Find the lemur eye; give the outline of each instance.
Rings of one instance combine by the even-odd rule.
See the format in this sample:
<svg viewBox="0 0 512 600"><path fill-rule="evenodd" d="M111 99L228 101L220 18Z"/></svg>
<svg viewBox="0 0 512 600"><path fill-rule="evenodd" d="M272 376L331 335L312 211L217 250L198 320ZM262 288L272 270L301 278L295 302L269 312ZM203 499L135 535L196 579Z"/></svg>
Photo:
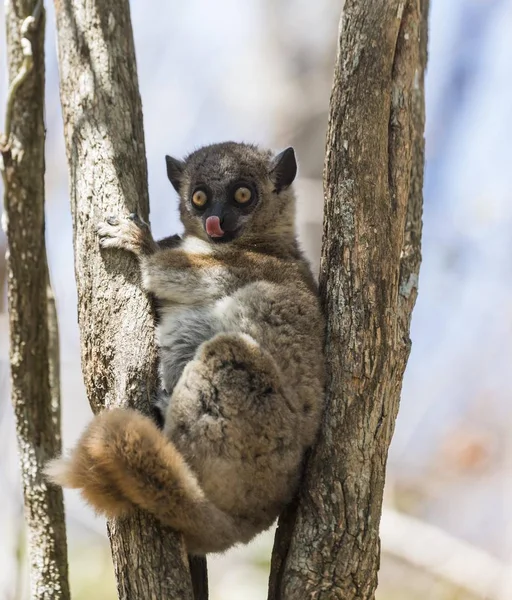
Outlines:
<svg viewBox="0 0 512 600"><path fill-rule="evenodd" d="M246 187L241 187L237 188L234 194L234 198L236 202L240 204L244 204L250 201L252 196L252 193L250 189Z"/></svg>
<svg viewBox="0 0 512 600"><path fill-rule="evenodd" d="M192 198L192 203L197 207L202 208L206 203L208 199L208 198L206 194L203 190L196 190L193 195Z"/></svg>

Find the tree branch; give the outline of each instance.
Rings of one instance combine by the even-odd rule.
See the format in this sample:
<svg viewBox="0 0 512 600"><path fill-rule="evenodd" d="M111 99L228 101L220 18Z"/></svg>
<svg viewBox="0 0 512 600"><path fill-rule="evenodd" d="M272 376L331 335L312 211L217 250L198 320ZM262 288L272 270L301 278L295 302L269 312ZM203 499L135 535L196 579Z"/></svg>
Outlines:
<svg viewBox="0 0 512 600"><path fill-rule="evenodd" d="M41 473L46 461L60 451L60 406L52 403L49 346L47 288L49 284L45 245L44 192L44 146L45 136L43 115L44 105L44 14L41 1L15 0L7 4L6 16L9 76L11 82L8 95L5 135L0 148L2 158L5 212L3 216L8 246L8 306L10 330L10 358L12 399L15 416L29 542L31 597L37 599L65 600L70 597L67 573L67 554L62 490L48 486Z"/></svg>
<svg viewBox="0 0 512 600"><path fill-rule="evenodd" d="M378 532L380 520L387 454L397 412L403 373L409 352L408 330L418 274L421 213L422 123L414 106L423 107L423 70L420 48L426 47L426 2L391 0L349 0L345 2L331 99L324 178L325 188L324 230L320 280L321 295L328 320L326 342L328 377L325 414L321 434L310 458L296 516L291 534L289 527L279 528L274 552L280 554L280 568L271 572L271 597L293 600L300 598L369 600L375 596L380 548ZM400 294L400 281L410 283L409 293ZM404 248L410 248L411 261L403 260ZM289 536L289 544L280 543ZM411 178L415 181L413 194Z"/></svg>
<svg viewBox="0 0 512 600"><path fill-rule="evenodd" d="M11 132L11 123L17 91L25 80L33 67L33 57L32 44L28 36L31 33L37 28L43 5L42 0L38 0L32 12L34 13L25 18L21 25L20 30L21 37L20 42L23 58L20 70L10 83L7 95L7 102L4 126L4 134L5 144L8 144Z"/></svg>
<svg viewBox="0 0 512 600"><path fill-rule="evenodd" d="M157 381L153 318L149 300L140 290L138 266L135 259L124 252L100 252L95 226L108 215L135 212L148 219L149 207L141 104L139 92L128 0L55 0L57 23L61 95L70 180L83 375L89 401L95 413L106 406L127 405L148 413L150 397L156 392ZM138 513L135 517L108 523L119 599L158 598L188 600L193 597L187 556L181 538L173 532L160 526L149 514Z"/></svg>
<svg viewBox="0 0 512 600"><path fill-rule="evenodd" d="M383 512L381 523L382 551L409 564L464 590L477 597L492 600L506 600L510 597L512 589L512 568L483 551L461 540L455 538L438 528L407 515L386 508Z"/></svg>

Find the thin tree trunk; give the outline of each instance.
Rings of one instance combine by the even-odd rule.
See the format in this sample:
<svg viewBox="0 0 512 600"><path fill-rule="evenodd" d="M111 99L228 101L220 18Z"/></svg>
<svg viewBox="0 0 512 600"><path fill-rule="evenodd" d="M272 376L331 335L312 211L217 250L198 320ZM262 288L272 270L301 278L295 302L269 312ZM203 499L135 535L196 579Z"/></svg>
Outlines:
<svg viewBox="0 0 512 600"><path fill-rule="evenodd" d="M325 169L325 211L320 283L323 306L328 319L326 349L328 370L327 401L321 434L310 458L296 511L291 507L280 521L273 557L269 599L363 600L374 598L380 555L379 530L387 455L397 413L403 374L410 350L409 325L416 294L420 255L422 198L424 107L423 81L426 58L428 0L346 0L344 8L330 110Z"/></svg>
<svg viewBox="0 0 512 600"><path fill-rule="evenodd" d="M189 565L193 588L194 600L208 600L209 592L207 570L207 564L206 557L202 556L189 556Z"/></svg>
<svg viewBox="0 0 512 600"><path fill-rule="evenodd" d="M95 226L108 215L138 212L144 220L148 218L149 208L141 103L139 93L128 0L55 0L57 23L61 97L70 180L74 232L75 266L78 294L78 309L81 338L82 367L88 399L94 411L117 405L131 406L148 413L150 397L156 392L157 381L153 318L148 298L140 291L138 266L134 257L122 252L100 252ZM147 514L139 513L131 518L109 522L109 532L119 598L129 600L147 599L187 600L193 597L187 557L182 540L177 534L161 526Z"/></svg>
<svg viewBox="0 0 512 600"><path fill-rule="evenodd" d="M62 490L47 484L42 475L42 469L46 461L60 452L60 406L52 402L50 371L47 289L49 283L45 244L44 196L44 151L45 133L43 117L44 103L44 13L41 2L33 0L13 0L6 5L8 61L10 86L6 119L6 134L1 143L8 250L8 306L10 330L10 360L12 399L15 415L29 544L31 595L32 599L65 600L69 598L66 539ZM26 19L33 14L34 20Z"/></svg>
<svg viewBox="0 0 512 600"><path fill-rule="evenodd" d="M61 433L61 391L60 368L60 345L58 319L55 297L51 284L49 272L48 271L47 287L46 291L48 316L48 342L49 364L49 377L51 396L52 419L57 442L60 448L62 444Z"/></svg>

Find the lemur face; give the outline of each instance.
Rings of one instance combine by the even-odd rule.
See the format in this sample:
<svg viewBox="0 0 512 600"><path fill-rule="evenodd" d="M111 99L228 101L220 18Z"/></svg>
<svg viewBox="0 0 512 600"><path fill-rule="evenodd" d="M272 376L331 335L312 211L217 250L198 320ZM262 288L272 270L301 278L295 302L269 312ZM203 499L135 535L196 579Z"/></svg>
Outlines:
<svg viewBox="0 0 512 600"><path fill-rule="evenodd" d="M199 236L215 244L231 242L242 237L263 237L269 234L278 234L290 219L290 211L293 207L293 200L287 190L295 178L297 167L293 149L289 148L274 158L269 151L263 151L251 145L229 142L200 148L182 161L166 156L168 178L180 195L180 212L187 233Z"/></svg>
<svg viewBox="0 0 512 600"><path fill-rule="evenodd" d="M258 187L249 173L244 177L239 176L230 181L226 178L222 181L205 183L200 176L190 187L189 198L191 213L200 219L206 233L211 241L217 243L228 243L242 234L251 214L258 204Z"/></svg>

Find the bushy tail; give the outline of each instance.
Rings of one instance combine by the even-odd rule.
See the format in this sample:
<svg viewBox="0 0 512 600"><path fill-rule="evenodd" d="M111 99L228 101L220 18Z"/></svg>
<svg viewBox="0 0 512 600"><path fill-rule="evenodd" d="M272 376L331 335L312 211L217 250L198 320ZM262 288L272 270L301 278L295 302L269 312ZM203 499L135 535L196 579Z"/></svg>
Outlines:
<svg viewBox="0 0 512 600"><path fill-rule="evenodd" d="M163 434L150 419L133 410L113 409L96 416L85 431L69 457L56 459L49 462L46 469L46 476L53 482L64 487L79 488L85 500L99 512L109 517L116 517L128 514L137 506L150 512L162 522L183 533L190 552L199 554L224 550L238 541L247 541L246 536L234 519L219 509L206 498L196 478L177 449Z"/></svg>

